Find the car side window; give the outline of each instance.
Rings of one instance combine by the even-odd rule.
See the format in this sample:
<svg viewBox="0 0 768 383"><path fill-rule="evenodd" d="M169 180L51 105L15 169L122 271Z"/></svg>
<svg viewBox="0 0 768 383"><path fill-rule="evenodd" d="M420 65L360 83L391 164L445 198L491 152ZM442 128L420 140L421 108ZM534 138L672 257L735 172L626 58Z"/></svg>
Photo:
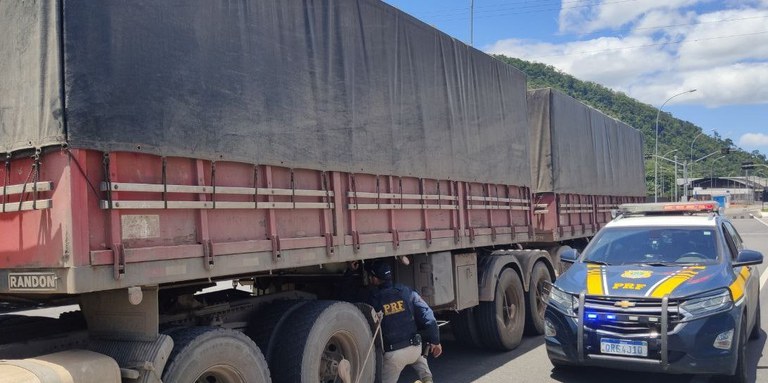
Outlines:
<svg viewBox="0 0 768 383"><path fill-rule="evenodd" d="M731 223L726 221L724 224L726 228L731 236L738 250L744 249L743 248L743 241L742 239L736 230L732 225Z"/></svg>
<svg viewBox="0 0 768 383"><path fill-rule="evenodd" d="M722 231L727 245L729 249L731 254L731 258L735 260L738 255L738 247L732 234L733 229L728 227L728 224L724 222L722 226Z"/></svg>

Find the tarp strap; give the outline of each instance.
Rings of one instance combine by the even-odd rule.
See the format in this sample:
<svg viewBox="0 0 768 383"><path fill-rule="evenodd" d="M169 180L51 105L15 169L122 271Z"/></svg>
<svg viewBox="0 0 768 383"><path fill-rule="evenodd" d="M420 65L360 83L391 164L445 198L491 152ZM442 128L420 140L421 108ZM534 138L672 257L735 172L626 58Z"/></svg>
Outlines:
<svg viewBox="0 0 768 383"><path fill-rule="evenodd" d="M212 194L212 201L213 209L216 209L216 161L211 161L211 174Z"/></svg>
<svg viewBox="0 0 768 383"><path fill-rule="evenodd" d="M5 163L5 170L3 188L3 195L2 212L4 213L6 209L7 200L7 187L10 181L10 172L11 158L10 153L7 156Z"/></svg>
<svg viewBox="0 0 768 383"><path fill-rule="evenodd" d="M113 208L112 192L112 188L110 172L110 158L108 152L104 152L103 157L103 166L104 176L105 182L107 186L107 196L108 208Z"/></svg>
<svg viewBox="0 0 768 383"><path fill-rule="evenodd" d="M162 196L164 204L164 209L168 209L167 186L167 159L164 155L162 158L162 171L161 175L163 186L163 191Z"/></svg>
<svg viewBox="0 0 768 383"><path fill-rule="evenodd" d="M35 153L33 157L33 169L32 167L33 174L32 178L33 192L33 202L32 200L33 205L32 209L35 210L37 209L37 204L36 204L38 197L37 182L38 184L39 178L40 157L41 149L36 147Z"/></svg>

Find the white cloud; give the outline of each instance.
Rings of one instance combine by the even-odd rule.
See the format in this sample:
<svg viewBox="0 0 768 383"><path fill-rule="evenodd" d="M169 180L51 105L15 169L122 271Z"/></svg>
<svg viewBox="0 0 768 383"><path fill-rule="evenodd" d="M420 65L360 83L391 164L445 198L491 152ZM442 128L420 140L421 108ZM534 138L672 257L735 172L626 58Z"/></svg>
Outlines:
<svg viewBox="0 0 768 383"><path fill-rule="evenodd" d="M668 53L658 49L631 49L637 46L653 45L654 41L650 37L642 36L631 36L626 38L610 37L602 37L591 40L574 42L558 45L547 43L533 43L522 40L512 39L500 41L486 48L487 52L515 57L527 58L552 65L565 72L584 80L594 81L613 88L623 89L628 87L627 79L638 78L645 74L663 70L674 59Z"/></svg>
<svg viewBox="0 0 768 383"><path fill-rule="evenodd" d="M682 88L694 88L699 90L696 94L692 95L691 100L712 107L733 104L768 104L768 62L761 63L740 63L697 71L687 72L680 76Z"/></svg>
<svg viewBox="0 0 768 383"><path fill-rule="evenodd" d="M605 29L616 29L629 24L639 19L648 12L655 11L662 11L667 12L678 11L694 5L719 0L643 0L639 1L631 0L599 0L596 4L587 6L564 4L561 10L559 19L561 32L588 33Z"/></svg>
<svg viewBox="0 0 768 383"><path fill-rule="evenodd" d="M681 67L687 68L704 67L737 62L743 60L768 59L768 10L752 10L716 12L704 15L698 18L699 24L692 27L678 49L679 63ZM728 20L721 22L717 20Z"/></svg>
<svg viewBox="0 0 768 383"><path fill-rule="evenodd" d="M739 140L739 145L749 148L764 147L768 148L768 135L761 133L746 133L741 136Z"/></svg>
<svg viewBox="0 0 768 383"><path fill-rule="evenodd" d="M661 31L673 36L685 31L689 28L688 25L696 21L697 14L689 12L684 14L676 12L669 12L657 10L648 12L642 15L634 25L631 32L637 35L647 35L651 36L657 34Z"/></svg>
<svg viewBox="0 0 768 383"><path fill-rule="evenodd" d="M768 0L736 1L694 0L646 0L638 1L600 0L600 4L591 8L563 6L561 12L561 29L572 29L587 32L624 26L624 36L602 36L557 44L514 39L502 40L486 47L486 51L549 64L580 79L597 82L653 105L685 89L699 89L696 93L673 99L670 103L696 103L713 107L736 104L768 104ZM697 13L692 6L707 3L706 12Z"/></svg>

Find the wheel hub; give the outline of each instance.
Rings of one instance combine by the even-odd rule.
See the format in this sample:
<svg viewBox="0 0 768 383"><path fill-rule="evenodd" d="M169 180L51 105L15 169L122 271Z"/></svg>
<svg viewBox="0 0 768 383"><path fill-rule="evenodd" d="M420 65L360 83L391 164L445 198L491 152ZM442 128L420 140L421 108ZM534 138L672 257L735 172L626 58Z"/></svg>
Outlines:
<svg viewBox="0 0 768 383"><path fill-rule="evenodd" d="M511 323L517 314L518 306L516 301L512 298L513 292L505 291L503 295L503 308L505 323L507 326Z"/></svg>
<svg viewBox="0 0 768 383"><path fill-rule="evenodd" d="M236 369L231 366L225 365L217 365L211 367L205 371L196 379L195 383L246 383L244 379Z"/></svg>
<svg viewBox="0 0 768 383"><path fill-rule="evenodd" d="M352 372L359 368L360 364L355 355L357 355L353 340L350 335L343 333L336 333L326 344L321 359L319 375L319 381L325 383L332 383L340 380L345 383L351 383Z"/></svg>

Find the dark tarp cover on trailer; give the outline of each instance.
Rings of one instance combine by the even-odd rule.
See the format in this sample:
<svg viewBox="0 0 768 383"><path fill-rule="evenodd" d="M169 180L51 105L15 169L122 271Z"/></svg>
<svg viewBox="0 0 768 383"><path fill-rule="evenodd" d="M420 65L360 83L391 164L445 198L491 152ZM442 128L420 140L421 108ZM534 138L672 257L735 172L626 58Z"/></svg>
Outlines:
<svg viewBox="0 0 768 383"><path fill-rule="evenodd" d="M30 0L0 2L0 153L67 142L71 147L110 151L138 151L161 155L230 160L291 167L530 185L525 76L521 72L486 55L377 0L263 0L255 1L205 0L123 1Z"/></svg>
<svg viewBox="0 0 768 383"><path fill-rule="evenodd" d="M65 141L62 113L60 40L60 16L58 1L0 1L0 157L4 158L6 153L17 150L60 144Z"/></svg>
<svg viewBox="0 0 768 383"><path fill-rule="evenodd" d="M528 91L529 121L531 125L531 167L540 170L533 173L533 191L621 196L645 196L646 192L643 151L643 137L641 132L628 125L584 104L573 98L553 89L548 88Z"/></svg>

